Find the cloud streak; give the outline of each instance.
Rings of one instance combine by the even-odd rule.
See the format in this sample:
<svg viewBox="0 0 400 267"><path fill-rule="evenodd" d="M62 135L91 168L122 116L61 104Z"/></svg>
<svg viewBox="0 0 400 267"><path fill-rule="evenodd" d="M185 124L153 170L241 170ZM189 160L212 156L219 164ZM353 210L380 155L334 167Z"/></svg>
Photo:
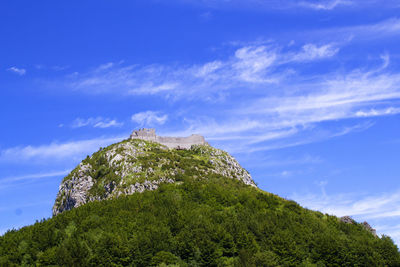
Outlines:
<svg viewBox="0 0 400 267"><path fill-rule="evenodd" d="M129 135L122 136L105 138L99 138L66 142L63 143L55 142L49 144L36 146L19 146L6 149L0 151L0 162L16 162L20 163L24 162L30 164L47 164L47 163L66 159L71 160L80 160L85 156L94 152L99 149L100 146L106 146L119 141Z"/></svg>
<svg viewBox="0 0 400 267"><path fill-rule="evenodd" d="M62 176L68 174L70 170L62 170L64 171L59 171L44 173L29 174L27 175L17 176L2 178L0 179L0 183L5 183L21 181L29 180L33 180L43 178L53 177L58 176Z"/></svg>
<svg viewBox="0 0 400 267"><path fill-rule="evenodd" d="M201 6L205 6L211 8L221 9L244 8L249 8L251 9L256 8L259 10L268 10L272 9L279 10L290 10L295 8L299 9L300 8L308 9L318 11L322 10L329 11L333 10L339 7L345 7L355 5L354 1L346 0L317 0L313 1L309 0L305 1L296 1L274 0L248 0L244 1L240 0L232 0L228 1L224 0L202 0L198 1L188 0L174 0L177 2ZM376 1L366 0L364 5L372 4Z"/></svg>
<svg viewBox="0 0 400 267"><path fill-rule="evenodd" d="M131 120L139 125L140 127L147 126L161 125L165 123L168 119L168 115L164 114L159 113L161 112L151 111L143 111L145 112L141 112L131 115Z"/></svg>
<svg viewBox="0 0 400 267"><path fill-rule="evenodd" d="M365 42L369 40L374 40L387 39L400 34L400 18L396 17L392 17L378 22L358 25L354 25L341 27L326 28L308 32L306 35L307 39L330 40L332 35L335 40L351 40L354 42Z"/></svg>
<svg viewBox="0 0 400 267"><path fill-rule="evenodd" d="M18 68L14 66L7 69L10 72L12 72L21 76L22 76L26 74L26 70L22 68Z"/></svg>
<svg viewBox="0 0 400 267"><path fill-rule="evenodd" d="M241 112L247 114L268 116L274 118L269 127L279 127L301 125L325 121L361 117L369 117L387 115L391 115L399 113L399 107L386 107L388 101L400 99L400 74L376 74L373 72L361 72L357 71L344 76L341 76L311 85L317 88L307 94L279 97L270 97L258 100L255 104L248 108L244 108ZM372 106L384 106L380 109L373 109L365 110L365 107Z"/></svg>
<svg viewBox="0 0 400 267"><path fill-rule="evenodd" d="M304 1L299 3L299 6L301 6L312 9L319 10L332 10L338 7L339 6L346 6L351 5L354 3L352 1L342 0L330 0L328 1L322 1L304 2Z"/></svg>
<svg viewBox="0 0 400 267"><path fill-rule="evenodd" d="M320 129L319 125L340 120L361 119L399 114L400 85L400 74L388 71L390 56L386 53L381 56L382 63L378 66L340 71L327 72L323 69L314 74L303 73L304 65L318 68L339 59L342 46L346 43L305 43L301 45L284 47L272 42L243 45L234 49L231 55L223 59L217 59L200 64L185 65L173 64L155 64L144 66L135 65L125 66L121 63L107 63L85 73L70 75L63 83L69 88L87 93L106 94L118 94L125 97L140 95L161 97L172 101L178 105L184 105L186 111L188 104L199 101L203 103L205 108L191 112L170 114L150 110L133 114L130 120L140 127L162 125L172 116L181 120L182 124L177 134L186 135L194 132L205 135L209 140L223 145L234 140L240 145L234 148L235 151L255 151L260 149L269 150L305 144L330 138L369 128L374 123L366 122L353 122L328 130ZM80 119L75 122L75 128L90 125L94 127L111 127L120 124L115 120L96 118ZM217 110L219 115L208 111Z"/></svg>
<svg viewBox="0 0 400 267"><path fill-rule="evenodd" d="M87 119L78 118L73 121L71 125L72 128L79 128L89 126L95 128L104 128L115 127L119 127L123 126L124 123L118 121L114 119L105 118L101 117L91 117Z"/></svg>
<svg viewBox="0 0 400 267"><path fill-rule="evenodd" d="M126 67L119 63L107 63L85 73L76 73L69 75L62 85L70 89L95 94L109 93L125 95L158 95L168 97L193 97L206 99L221 92L233 90L244 87L251 88L262 85L279 83L287 72L277 68L284 68L293 63L309 63L314 61L332 58L339 52L339 48L334 44L327 44L319 45L308 43L297 50L294 48L289 51L283 51L282 47L269 45L247 46L239 48L228 58L224 60L218 60L187 66L159 65L155 64L144 66L131 65Z"/></svg>
<svg viewBox="0 0 400 267"><path fill-rule="evenodd" d="M291 197L306 207L317 210L338 216L343 216L347 215L352 216L356 216L367 219L373 219L393 217L400 217L400 192L395 192L393 193L389 193L372 196L366 196L366 197L342 194L336 195L325 195L327 194L319 195L314 194L308 195L294 195Z"/></svg>
<svg viewBox="0 0 400 267"><path fill-rule="evenodd" d="M70 171L71 170L64 170L62 171L57 171L42 173L29 174L20 176L16 176L3 178L0 178L0 189L6 188L10 186L12 186L16 184L25 183L39 180L41 179L67 175Z"/></svg>

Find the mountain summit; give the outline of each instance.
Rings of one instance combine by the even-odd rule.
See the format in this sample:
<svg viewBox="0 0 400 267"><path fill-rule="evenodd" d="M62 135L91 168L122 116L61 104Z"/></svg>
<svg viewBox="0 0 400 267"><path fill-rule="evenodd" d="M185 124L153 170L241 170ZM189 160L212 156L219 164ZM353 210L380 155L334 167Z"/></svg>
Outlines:
<svg viewBox="0 0 400 267"><path fill-rule="evenodd" d="M128 195L138 192L157 189L161 183L173 183L180 182L183 175L190 176L196 179L206 179L211 175L220 175L224 177L239 180L248 185L256 186L250 175L233 157L226 152L212 147L206 142L203 136L194 134L188 137L165 137L156 135L155 129L141 129L133 131L129 139L101 149L81 162L61 183L53 209L53 215L69 210L95 200L101 200L113 198L123 195Z"/></svg>

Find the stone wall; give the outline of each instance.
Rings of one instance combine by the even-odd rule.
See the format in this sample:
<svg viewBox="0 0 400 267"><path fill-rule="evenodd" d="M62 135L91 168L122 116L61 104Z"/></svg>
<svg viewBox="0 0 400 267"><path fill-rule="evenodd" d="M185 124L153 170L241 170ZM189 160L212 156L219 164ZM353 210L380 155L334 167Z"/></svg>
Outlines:
<svg viewBox="0 0 400 267"><path fill-rule="evenodd" d="M154 129L149 129L143 128L145 129L136 130L131 134L130 139L139 139L143 140L156 142L171 148L189 149L193 145L208 145L203 136L195 134L187 137L167 137L157 136Z"/></svg>

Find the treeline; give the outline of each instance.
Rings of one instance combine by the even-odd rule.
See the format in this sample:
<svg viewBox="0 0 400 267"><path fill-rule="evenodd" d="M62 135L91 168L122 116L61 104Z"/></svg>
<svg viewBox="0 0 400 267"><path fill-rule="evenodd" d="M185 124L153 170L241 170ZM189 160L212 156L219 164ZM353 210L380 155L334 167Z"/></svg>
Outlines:
<svg viewBox="0 0 400 267"><path fill-rule="evenodd" d="M0 238L0 266L203 266L400 266L400 255L397 248L389 237L376 238L359 224L344 224L335 217L302 208L296 203L245 185L235 180L218 177L198 181L183 177L184 183L162 185L158 190L141 193L100 202L93 202L17 231L10 231Z"/></svg>

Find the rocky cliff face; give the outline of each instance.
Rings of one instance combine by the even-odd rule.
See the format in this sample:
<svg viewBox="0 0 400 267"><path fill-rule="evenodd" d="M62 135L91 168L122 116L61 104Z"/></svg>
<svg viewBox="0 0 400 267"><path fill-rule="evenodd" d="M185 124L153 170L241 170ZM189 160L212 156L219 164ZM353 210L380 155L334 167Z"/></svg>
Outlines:
<svg viewBox="0 0 400 267"><path fill-rule="evenodd" d="M137 139L129 139L100 150L81 162L61 183L53 209L53 216L91 201L107 199L149 190L156 190L161 183L174 183L182 181L184 177L191 177L195 179L206 179L212 176L217 176L239 180L248 185L256 186L250 175L232 156L225 152L207 145L194 145L189 149L171 149L160 143Z"/></svg>

